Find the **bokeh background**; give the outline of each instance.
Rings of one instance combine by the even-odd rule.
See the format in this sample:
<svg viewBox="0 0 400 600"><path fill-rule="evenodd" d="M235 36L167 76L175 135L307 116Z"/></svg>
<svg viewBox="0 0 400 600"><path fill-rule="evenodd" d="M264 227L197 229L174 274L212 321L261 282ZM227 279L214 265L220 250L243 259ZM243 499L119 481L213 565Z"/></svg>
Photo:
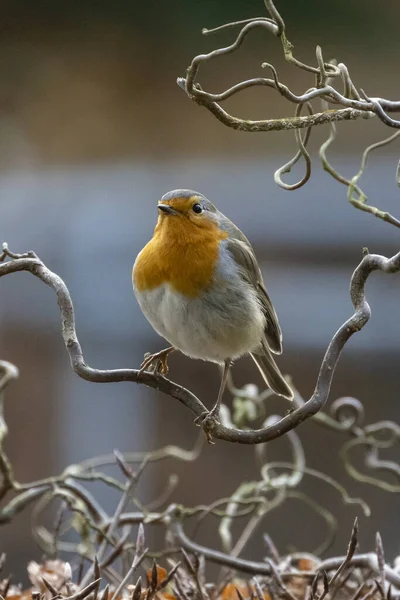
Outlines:
<svg viewBox="0 0 400 600"><path fill-rule="evenodd" d="M352 311L347 286L364 247L389 256L398 250L398 230L349 206L345 188L330 178L318 165L317 147L328 133L326 127L312 133L313 175L307 186L291 194L274 185L273 172L291 157L295 144L292 133L248 134L227 129L203 109L191 102L175 83L195 55L232 42L234 30L208 37L201 36L201 28L265 13L262 0L143 0L83 1L48 0L0 2L0 238L18 253L32 248L68 285L75 304L78 334L88 363L99 368L138 367L145 351L155 351L164 346L140 312L131 291L131 269L135 256L152 234L157 215L156 202L167 190L186 186L203 192L237 223L253 242L283 328L285 352L278 362L306 398L312 393L321 360L331 336ZM70 463L118 448L122 451L150 450L172 442L190 449L198 435L190 414L179 403L153 390L131 384L99 385L85 383L73 374L61 339L58 307L51 291L26 272L0 280L0 357L18 364L21 378L7 390L6 415L10 431L6 447L21 481L57 473ZM322 45L325 58L334 57L348 65L355 82L372 96L398 96L398 41L399 3L367 3L362 0L300 3L293 0L276 3L287 23L288 36L301 60L314 61L316 43ZM367 422L399 418L399 280L379 273L367 283L373 314L368 326L347 344L336 373L330 401L341 395L353 395L365 403ZM143 498L156 496L172 470L181 476L175 498L191 506L231 494L242 480L258 478L253 448L220 443L205 449L196 465L164 463L143 478ZM361 516L362 550L373 548L375 530L381 530L388 559L399 554L400 498L350 480L338 458L337 449L344 440L308 422L299 429L310 465L336 477L353 493L369 501L373 512L369 520ZM248 37L240 52L203 68L199 78L208 89L219 90L242 79L263 74L262 61L274 62L282 80L299 93L313 84L307 75L285 64L278 41L260 30ZM311 551L323 538L321 523L309 510L293 502L265 519L265 528L283 553L290 546ZM363 146L390 134L379 121L339 124L339 139L331 154L333 162L347 177L357 172ZM399 191L394 182L398 145L373 156L364 183L372 202L399 215ZM209 407L214 401L220 375L215 367L176 355L170 359L171 377L195 391ZM7 550L9 569L21 577L27 561L41 556L31 539L28 513L0 530L0 550ZM225 104L235 115L251 118L292 115L293 108L270 90L253 88ZM324 485L309 482L302 488L339 517L339 532L332 552L343 552L357 508L343 505L339 497ZM244 358L234 366L237 383L261 382L253 364ZM215 521L199 532L198 541L216 545ZM267 447L270 458L289 458L284 440ZM260 535L246 552L247 557L259 558L265 553ZM103 492L100 499L110 511L116 499ZM284 409L278 402L270 404L272 413ZM292 180L302 175L300 166Z"/></svg>

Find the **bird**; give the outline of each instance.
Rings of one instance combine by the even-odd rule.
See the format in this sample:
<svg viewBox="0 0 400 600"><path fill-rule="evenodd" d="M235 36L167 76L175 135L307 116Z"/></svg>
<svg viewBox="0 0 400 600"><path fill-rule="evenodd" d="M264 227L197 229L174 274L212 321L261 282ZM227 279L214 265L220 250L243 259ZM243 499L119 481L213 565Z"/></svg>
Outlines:
<svg viewBox="0 0 400 600"><path fill-rule="evenodd" d="M190 189L178 189L166 193L158 202L158 219L152 238L137 255L132 272L133 290L142 312L157 333L171 345L145 358L140 369L140 373L154 364L163 376L168 373L167 356L176 349L189 357L219 364L223 369L217 399L212 409L206 413L208 418L218 418L230 367L237 358L250 354L268 387L278 395L291 400L294 394L278 368L272 354L282 354L282 334L277 315L266 289L253 248L244 234L202 194Z"/></svg>

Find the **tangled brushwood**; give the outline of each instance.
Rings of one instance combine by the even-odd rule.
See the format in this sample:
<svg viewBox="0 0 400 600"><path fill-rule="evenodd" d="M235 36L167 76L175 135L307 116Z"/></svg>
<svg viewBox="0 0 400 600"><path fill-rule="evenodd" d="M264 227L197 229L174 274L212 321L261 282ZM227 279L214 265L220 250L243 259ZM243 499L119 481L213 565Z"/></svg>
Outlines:
<svg viewBox="0 0 400 600"><path fill-rule="evenodd" d="M38 481L24 483L17 481L3 444L7 429L3 414L3 402L7 385L18 376L18 369L12 364L0 361L0 470L2 474L0 524L10 523L25 509L32 508L32 531L35 539L49 560L42 564L30 563L27 570L33 587L23 590L7 578L0 582L0 598L16 600L91 599L126 598L130 600L237 600L278 598L317 600L336 598L362 599L371 598L394 599L400 592L399 560L392 565L386 563L381 539L377 533L375 552L358 553L358 525L356 517L346 555L322 560L319 556L328 549L335 538L338 522L333 514L302 490L304 477L317 478L332 489L344 505L353 505L354 514L370 515L370 509L362 499L353 497L334 479L307 466L302 443L296 431L290 430L285 437L290 447L292 459L289 463L267 461L264 445L255 445L255 458L259 467L259 480L245 482L228 497L219 499L211 504L190 507L170 503L169 499L177 484L177 478L172 472L165 488L157 498L146 504L139 498L138 487L150 463L172 459L192 464L200 458L205 439L202 433L191 451L172 445L152 452L103 456L69 466L60 474ZM350 437L340 452L347 470L357 479L371 483L387 491L400 492L400 486L358 470L351 460L351 449L360 444L365 448L365 468L382 472L400 480L400 466L394 462L378 458L379 449L398 446L400 438L400 426L388 421L364 425L362 404L353 398L341 398L334 403L330 415L320 412L314 417L317 424L333 429ZM256 534L261 534L265 517L292 500L306 504L325 525L326 537L312 552L296 552L282 555L268 534L263 532L266 556L258 562L242 557L248 544ZM278 416L266 416L266 403L272 394L269 390L260 393L254 384L238 390L230 379L230 389L234 397L232 413L225 405L222 412L226 421L245 430L261 419L266 427L280 421ZM207 517L217 518L221 549L205 547L195 541L196 532ZM113 515L107 513L89 489L94 481L118 491L119 499ZM160 527L165 533L162 548L146 548L145 528ZM207 583L205 568L211 562L221 567L217 583ZM242 524L239 536L232 534L235 520ZM64 562L59 556L72 556L71 562ZM47 525L52 514L52 526Z"/></svg>
<svg viewBox="0 0 400 600"><path fill-rule="evenodd" d="M169 446L152 452L103 456L68 466L62 473L34 482L18 482L3 444L8 430L2 409L8 386L19 376L17 366L0 360L0 525L17 519L22 510L32 509L32 534L47 558L43 564L31 562L27 570L32 586L23 590L9 576L0 581L0 600L112 600L267 600L278 598L287 600L400 599L400 557L389 562L385 557L382 541L378 532L375 548L363 554L358 547L358 514L370 515L369 507L361 498L353 498L337 481L309 466L296 427L307 419L345 438L340 453L345 470L357 481L379 487L383 493L400 493L400 465L394 458L400 446L400 424L385 420L370 424L361 401L347 396L331 402L329 412L324 411L340 353L351 336L366 325L372 313L365 294L367 279L375 270L394 275L400 273L400 252L389 258L366 251L351 277L350 294L354 311L332 337L322 361L312 397L304 398L296 390L293 409L282 416L269 415L267 403L272 391L260 391L253 383L237 389L231 377L228 382L233 408L223 405L219 420L207 420L206 438L253 445L260 476L257 480L244 482L239 488L208 505L182 506L169 501L178 481L173 472L159 497L144 504L138 489L150 463L171 459L192 465L200 458L205 439L202 432L192 450ZM348 200L355 206L399 228L400 220L370 204L358 184L370 152L395 140L399 133L366 148L359 173L347 181L329 163L325 152L336 136L335 121L377 117L386 125L400 129L400 122L388 115L400 109L400 102L368 97L362 89L357 90L344 63L324 62L319 46L316 51L316 66L305 64L294 57L284 22L271 0L264 0L270 16L225 25L203 33L210 33L233 27L242 27L233 44L193 58L185 79L177 80L188 96L230 127L251 132L294 129L298 146L296 156L276 172L275 179L279 186L292 191L307 183L311 173L311 160L307 149L311 128L326 123L332 130L319 152L325 170L348 187ZM207 408L194 393L161 375L158 371L141 373L134 369L98 370L87 365L77 336L72 299L65 282L33 252L15 253L4 242L0 256L0 277L23 271L33 274L55 292L61 315L62 336L74 373L92 383L133 382L150 386L179 401L198 418ZM199 67L210 60L238 50L245 37L256 28L263 28L281 41L286 61L314 76L314 85L299 97L280 81L275 67L265 62L273 79L257 78L239 83L218 95L203 90L197 80ZM283 554L264 530L264 517L291 500L306 504L324 524L327 534L316 549ZM219 103L251 86L268 86L296 105L294 117L261 121L242 120L226 113ZM352 505L355 520L346 551L340 556L322 559L334 539L337 528L336 516L303 491L304 478L318 478L346 505ZM196 533L206 518L218 519L219 548L208 548L196 542ZM290 448L292 459L289 463L267 461L265 443L283 436ZM111 516L100 504L89 487L94 482L112 488L120 500ZM263 534L266 556L256 561L245 559L246 547L255 535ZM297 184L285 184L281 179L302 156L306 165L306 174ZM145 532L153 527L162 528L164 541L161 548L147 548ZM207 564L220 565L220 574L213 584L206 579ZM364 461L357 465L356 454L362 448ZM314 112L314 101L321 101L322 112ZM4 555L0 561L3 574L7 563ZM342 92L332 84L341 81ZM305 105L309 115L300 115ZM399 168L396 177L400 185Z"/></svg>
<svg viewBox="0 0 400 600"><path fill-rule="evenodd" d="M330 163L327 157L327 151L336 138L336 122L377 117L384 125L400 130L400 120L393 119L388 113L400 112L400 101L369 97L362 88L357 89L345 64L332 60L326 63L320 46L316 47L316 65L306 64L294 56L293 45L288 39L285 22L271 0L263 0L270 17L257 17L230 23L211 29L203 29L203 35L214 34L228 29L242 27L233 44L221 47L209 53L196 56L187 70L187 75L177 79L177 83L187 94L189 98L207 109L223 124L234 129L247 132L294 131L298 149L294 157L276 171L274 178L277 185L286 190L296 190L307 183L311 175L311 158L307 148L313 127L326 124L330 125L330 134L319 150L319 156L323 167L334 179L348 187L348 200L355 207L400 228L400 221L389 213L369 204L367 196L357 183L365 171L369 153L395 142L399 135L399 131L367 147L363 154L359 172L350 180L339 173ZM205 91L198 81L200 67L225 55L238 51L246 37L256 29L262 29L281 41L284 59L293 67L304 71L313 78L313 85L299 96L280 80L275 66L265 61L261 66L271 72L272 78L258 77L243 81L219 93ZM295 115L277 119L253 120L238 118L222 109L221 103L247 89L260 86L274 89L286 100L295 105ZM295 184L287 184L282 179L302 157L305 163L305 175ZM397 183L400 187L400 160L395 173ZM304 106L309 114L301 116ZM307 129L303 138L300 129ZM316 101L321 104L315 109Z"/></svg>

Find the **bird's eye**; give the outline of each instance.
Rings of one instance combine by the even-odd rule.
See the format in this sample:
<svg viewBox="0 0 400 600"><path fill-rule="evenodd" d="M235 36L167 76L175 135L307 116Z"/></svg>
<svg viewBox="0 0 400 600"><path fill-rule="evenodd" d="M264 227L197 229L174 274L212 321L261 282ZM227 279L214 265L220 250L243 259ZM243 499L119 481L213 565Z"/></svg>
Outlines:
<svg viewBox="0 0 400 600"><path fill-rule="evenodd" d="M204 211L203 210L202 206L198 203L197 203L193 205L192 209L196 214L200 214Z"/></svg>

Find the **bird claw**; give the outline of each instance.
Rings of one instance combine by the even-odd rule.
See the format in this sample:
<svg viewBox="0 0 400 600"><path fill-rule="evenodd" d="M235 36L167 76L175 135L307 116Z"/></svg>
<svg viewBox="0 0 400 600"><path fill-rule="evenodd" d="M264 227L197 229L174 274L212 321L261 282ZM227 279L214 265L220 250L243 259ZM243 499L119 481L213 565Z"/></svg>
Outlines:
<svg viewBox="0 0 400 600"><path fill-rule="evenodd" d="M155 373L160 374L164 376L168 374L169 368L167 363L167 359L170 349L166 349L159 352L152 354L147 354L144 359L140 367L138 375L139 377L144 371L149 370L148 367L152 366L151 372Z"/></svg>
<svg viewBox="0 0 400 600"><path fill-rule="evenodd" d="M205 419L209 413L209 411L205 410L207 411L204 411L194 419L194 421L195 425L199 427L202 426L203 423Z"/></svg>
<svg viewBox="0 0 400 600"><path fill-rule="evenodd" d="M212 432L216 423L216 419L217 415L212 411L205 411L203 412L195 418L194 422L198 427L202 427L208 443L211 444L215 444L214 440L213 442Z"/></svg>

